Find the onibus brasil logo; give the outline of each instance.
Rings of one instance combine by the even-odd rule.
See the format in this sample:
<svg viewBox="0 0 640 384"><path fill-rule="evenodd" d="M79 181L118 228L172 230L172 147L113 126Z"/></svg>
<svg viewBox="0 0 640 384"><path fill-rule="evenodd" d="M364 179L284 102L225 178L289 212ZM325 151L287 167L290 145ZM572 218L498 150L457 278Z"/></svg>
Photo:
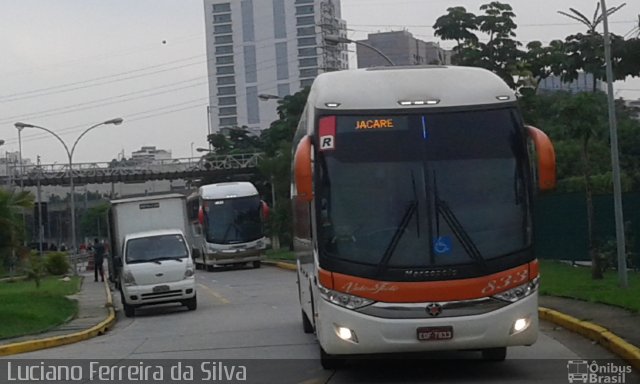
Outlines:
<svg viewBox="0 0 640 384"><path fill-rule="evenodd" d="M632 372L631 366L624 366L618 365L612 362L602 362L582 360L571 360L567 362L568 379L569 383L600 384L624 384L626 381L626 374Z"/></svg>

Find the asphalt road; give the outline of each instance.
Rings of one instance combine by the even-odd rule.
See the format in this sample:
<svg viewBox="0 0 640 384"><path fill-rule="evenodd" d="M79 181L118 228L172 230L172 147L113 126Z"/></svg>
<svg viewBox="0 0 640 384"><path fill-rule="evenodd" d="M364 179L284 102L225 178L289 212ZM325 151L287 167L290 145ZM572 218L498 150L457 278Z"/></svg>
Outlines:
<svg viewBox="0 0 640 384"><path fill-rule="evenodd" d="M200 361L192 363L191 359L209 360L208 370L216 363L219 369L245 365L247 382L282 383L391 383L395 382L518 383L567 383L567 364L569 360L600 359L599 364L627 365L597 345L543 321L538 341L534 346L510 348L506 362L492 363L481 361L476 352L461 352L428 355L417 361L411 356L404 356L400 359L358 360L350 362L347 367L334 372L322 370L319 361L319 350L314 337L303 333L298 302L295 273L271 267L239 269L197 273L198 308L194 313L174 304L139 309L135 318L126 318L121 312L116 326L107 334L81 343L20 355L22 359L116 359L111 361L121 361L125 359L143 359L148 362L172 358L171 365L177 361L202 369ZM625 383L640 382L638 375L626 374ZM115 291L114 298L120 297Z"/></svg>

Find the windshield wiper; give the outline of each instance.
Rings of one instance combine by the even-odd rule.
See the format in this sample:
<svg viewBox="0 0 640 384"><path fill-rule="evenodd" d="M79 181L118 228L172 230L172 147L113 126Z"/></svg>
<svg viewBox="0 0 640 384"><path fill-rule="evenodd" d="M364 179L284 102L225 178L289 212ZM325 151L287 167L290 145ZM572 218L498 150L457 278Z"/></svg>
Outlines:
<svg viewBox="0 0 640 384"><path fill-rule="evenodd" d="M377 273L380 274L385 270L400 240L404 234L407 227L413 215L417 210L418 204L417 200L412 200L409 204L405 210L402 219L393 235L393 236L383 255L383 256L379 265Z"/></svg>
<svg viewBox="0 0 640 384"><path fill-rule="evenodd" d="M127 263L130 264L146 263L151 262L161 265L162 263L157 259L149 259L151 260L143 259L137 259L133 260L127 260Z"/></svg>
<svg viewBox="0 0 640 384"><path fill-rule="evenodd" d="M438 195L437 182L436 176L434 171L434 195L436 208L437 212L436 217L436 226L438 239L440 237L439 222L439 217L442 216L458 240L462 245L468 255L479 265L483 268L486 268L486 261L466 230L450 207L446 201L440 199Z"/></svg>
<svg viewBox="0 0 640 384"><path fill-rule="evenodd" d="M182 260L180 257L174 256L169 256L165 257L160 257L149 260L147 261L151 261L156 262L161 265L160 261L167 260L173 260L177 261L182 262Z"/></svg>

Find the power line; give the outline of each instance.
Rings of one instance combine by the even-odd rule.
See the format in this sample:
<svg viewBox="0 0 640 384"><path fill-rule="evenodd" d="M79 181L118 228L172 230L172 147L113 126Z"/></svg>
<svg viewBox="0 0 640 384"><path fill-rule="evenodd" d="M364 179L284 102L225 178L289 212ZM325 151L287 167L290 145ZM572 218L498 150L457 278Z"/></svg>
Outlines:
<svg viewBox="0 0 640 384"><path fill-rule="evenodd" d="M347 23L347 27L367 27L374 28L378 27L389 28L427 28L434 29L434 25L419 25L397 24L351 24ZM581 24L576 22L572 23L567 22L563 23L545 23L523 24L518 24L517 27L540 27L563 26L568 26L579 25ZM609 24L622 24L637 23L637 20L626 20L624 21L613 21Z"/></svg>
<svg viewBox="0 0 640 384"><path fill-rule="evenodd" d="M216 59L214 56L206 60L194 63L171 67L147 73L142 73L137 75L120 78L117 77L134 73L143 72L154 68L158 68L163 66L206 56L207 55L198 55L187 58L145 67L119 73L76 82L49 87L1 96L0 97L0 102L12 102L37 97L70 92L75 90L91 88L91 87L109 84L113 82L117 82L150 76L174 70L182 69L191 66L207 63ZM243 47L243 44L230 44L234 49L233 55L236 53L235 48ZM268 42L272 40L271 38L264 38L255 42ZM282 41L290 41L297 40L296 36ZM261 46L256 46L256 48L262 48L267 47L271 44L265 44ZM114 79L110 81L101 81L99 80Z"/></svg>

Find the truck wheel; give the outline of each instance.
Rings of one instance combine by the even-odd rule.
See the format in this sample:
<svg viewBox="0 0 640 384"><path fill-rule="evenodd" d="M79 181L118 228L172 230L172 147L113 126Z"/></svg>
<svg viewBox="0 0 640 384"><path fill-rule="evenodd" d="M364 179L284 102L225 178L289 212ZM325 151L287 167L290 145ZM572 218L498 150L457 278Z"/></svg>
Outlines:
<svg viewBox="0 0 640 384"><path fill-rule="evenodd" d="M309 334L310 334L314 333L314 329L313 325L304 311L305 310L301 310L302 314L302 320L304 333Z"/></svg>
<svg viewBox="0 0 640 384"><path fill-rule="evenodd" d="M261 261L259 260L255 261L253 261L253 268L257 268L256 269L261 267Z"/></svg>
<svg viewBox="0 0 640 384"><path fill-rule="evenodd" d="M135 307L126 303L126 301L124 297L124 294L121 294L121 296L123 307L125 314L125 316L130 318L135 316Z"/></svg>
<svg viewBox="0 0 640 384"><path fill-rule="evenodd" d="M490 361L504 361L506 358L507 347L500 347L498 348L494 348L486 349L482 350L482 356L483 360Z"/></svg>
<svg viewBox="0 0 640 384"><path fill-rule="evenodd" d="M320 347L320 352L321 356L320 358L323 369L328 370L333 370L341 368L345 365L346 360L335 355L331 355L326 353L322 347Z"/></svg>
<svg viewBox="0 0 640 384"><path fill-rule="evenodd" d="M213 272L214 270L214 266L212 265L205 264L204 267L205 270L209 272Z"/></svg>
<svg viewBox="0 0 640 384"><path fill-rule="evenodd" d="M182 303L188 308L189 311L193 311L197 309L197 296L194 296L193 298L186 300Z"/></svg>

